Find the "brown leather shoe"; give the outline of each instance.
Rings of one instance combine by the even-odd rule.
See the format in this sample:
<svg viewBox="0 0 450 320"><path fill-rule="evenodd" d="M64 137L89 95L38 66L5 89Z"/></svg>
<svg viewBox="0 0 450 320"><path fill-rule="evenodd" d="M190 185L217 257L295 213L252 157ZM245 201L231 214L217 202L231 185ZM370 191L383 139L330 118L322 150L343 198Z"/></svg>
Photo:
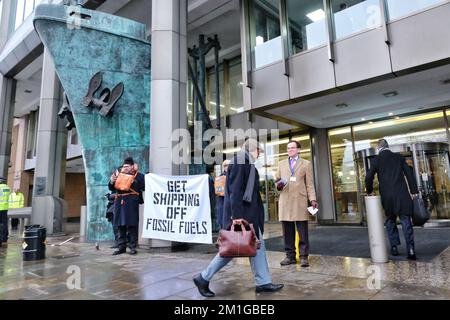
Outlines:
<svg viewBox="0 0 450 320"><path fill-rule="evenodd" d="M296 264L296 260L297 259L293 258L294 259L287 257L281 261L280 264L281 265L283 266L292 264Z"/></svg>

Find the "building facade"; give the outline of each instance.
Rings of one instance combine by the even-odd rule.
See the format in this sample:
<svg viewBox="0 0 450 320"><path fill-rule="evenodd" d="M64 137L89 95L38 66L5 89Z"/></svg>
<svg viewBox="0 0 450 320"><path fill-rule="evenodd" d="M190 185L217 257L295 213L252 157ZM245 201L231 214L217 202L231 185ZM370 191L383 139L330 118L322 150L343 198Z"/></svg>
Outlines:
<svg viewBox="0 0 450 320"><path fill-rule="evenodd" d="M184 112L170 113L171 129L186 127L192 131L199 112L194 85L182 61L195 63L190 54L175 44L184 42L189 52L199 46L200 36L218 38L220 45L218 70L220 102L217 109L216 71L213 50L205 56L205 104L210 121L216 125L220 109L221 131L228 129L276 130L277 136L265 137L266 152L257 164L261 179L261 192L265 205L266 221L277 221L278 194L272 180L278 162L287 156L286 145L291 138L302 144L301 156L313 162L320 210L316 221L322 224L338 223L351 224L364 224L364 176L377 139L386 138L397 152L404 154L414 169L422 195L427 199L435 220L450 219L450 168L449 159L450 69L450 1L444 0L315 0L311 1L283 0L190 0L175 9L172 1L165 2L141 0L105 0L99 1L85 1L85 7L135 20L146 25L148 38L152 43L152 58L155 74L162 75L158 80L174 81L182 97L171 103L183 105ZM33 206L36 177L50 177L45 193L66 202L63 221L79 219L81 206L86 205L85 182L81 149L75 128L67 132L64 120L58 118L57 112L64 101L64 92L54 72L54 68L33 28L32 18L35 6L47 0L0 0L0 91L0 167L11 187L24 193L28 205ZM168 14L180 10L180 17L186 16L185 35L180 21L180 38L171 44L161 41L164 30L158 24L158 18ZM168 116L159 104L157 86L153 86L152 111L162 124ZM177 78L164 74L164 68L178 64L184 68ZM225 146L224 155L230 156L241 141L233 141L233 146ZM158 172L163 158L149 167ZM163 172L175 173L184 171L170 168ZM217 162L215 173L222 170ZM159 137L152 135L152 142Z"/></svg>

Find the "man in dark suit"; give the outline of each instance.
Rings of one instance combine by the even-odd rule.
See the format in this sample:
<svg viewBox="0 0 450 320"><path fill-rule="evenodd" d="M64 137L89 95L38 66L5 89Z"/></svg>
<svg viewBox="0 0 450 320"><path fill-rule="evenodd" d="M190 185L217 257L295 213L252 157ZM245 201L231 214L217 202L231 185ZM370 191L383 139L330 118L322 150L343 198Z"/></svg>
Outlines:
<svg viewBox="0 0 450 320"><path fill-rule="evenodd" d="M398 253L397 246L401 244L396 222L398 216L401 222L407 248L408 259L412 260L416 260L416 255L414 245L413 224L412 226L411 217L413 210L413 203L411 194L416 197L418 193L417 185L413 174L413 170L408 166L402 155L390 152L388 142L384 139L380 139L377 144L379 154L372 159L369 172L367 173L365 181L367 194L372 196L373 192L373 180L376 173L379 181L379 188L382 204L387 218L385 224L391 246L391 254L397 257ZM406 176L408 184L404 181Z"/></svg>
<svg viewBox="0 0 450 320"><path fill-rule="evenodd" d="M250 258L250 263L256 285L255 292L274 292L283 288L283 284L272 284L272 281L267 260L263 236L264 228L264 210L262 201L259 190L259 175L254 163L262 150L258 142L254 139L248 139L245 143L242 149L230 162L226 176L224 207L223 220L221 224L225 227L229 226L233 220L240 219L244 219L253 224L256 235L260 241L261 245L257 252L256 256ZM205 297L214 297L215 294L209 289L209 283L214 275L232 260L232 258L226 257L221 257L218 253L204 271L193 278L193 280L198 289L200 294Z"/></svg>

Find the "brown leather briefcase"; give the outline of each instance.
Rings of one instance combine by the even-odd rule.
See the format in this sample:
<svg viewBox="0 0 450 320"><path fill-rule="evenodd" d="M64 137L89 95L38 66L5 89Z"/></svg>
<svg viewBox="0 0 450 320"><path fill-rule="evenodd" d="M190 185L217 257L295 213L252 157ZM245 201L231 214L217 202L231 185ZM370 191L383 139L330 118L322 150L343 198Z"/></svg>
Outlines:
<svg viewBox="0 0 450 320"><path fill-rule="evenodd" d="M222 257L252 257L256 256L257 250L260 245L260 241L257 239L253 224L249 224L245 219L241 219L237 220L233 220L230 230L220 230L218 239L216 244L219 248L219 255Z"/></svg>

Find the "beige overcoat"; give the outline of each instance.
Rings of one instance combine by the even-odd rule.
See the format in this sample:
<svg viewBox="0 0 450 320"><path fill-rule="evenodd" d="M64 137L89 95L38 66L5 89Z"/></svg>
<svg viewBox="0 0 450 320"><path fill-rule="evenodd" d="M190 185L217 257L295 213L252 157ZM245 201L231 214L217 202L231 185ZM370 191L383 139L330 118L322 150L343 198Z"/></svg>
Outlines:
<svg viewBox="0 0 450 320"><path fill-rule="evenodd" d="M309 221L309 214L307 210L308 204L308 200L313 201L317 200L314 185L312 163L307 160L299 158L294 168L294 175L296 182L290 181L292 175L289 164L289 158L279 162L276 179L283 178L288 182L284 189L281 192L279 200L279 221Z"/></svg>

